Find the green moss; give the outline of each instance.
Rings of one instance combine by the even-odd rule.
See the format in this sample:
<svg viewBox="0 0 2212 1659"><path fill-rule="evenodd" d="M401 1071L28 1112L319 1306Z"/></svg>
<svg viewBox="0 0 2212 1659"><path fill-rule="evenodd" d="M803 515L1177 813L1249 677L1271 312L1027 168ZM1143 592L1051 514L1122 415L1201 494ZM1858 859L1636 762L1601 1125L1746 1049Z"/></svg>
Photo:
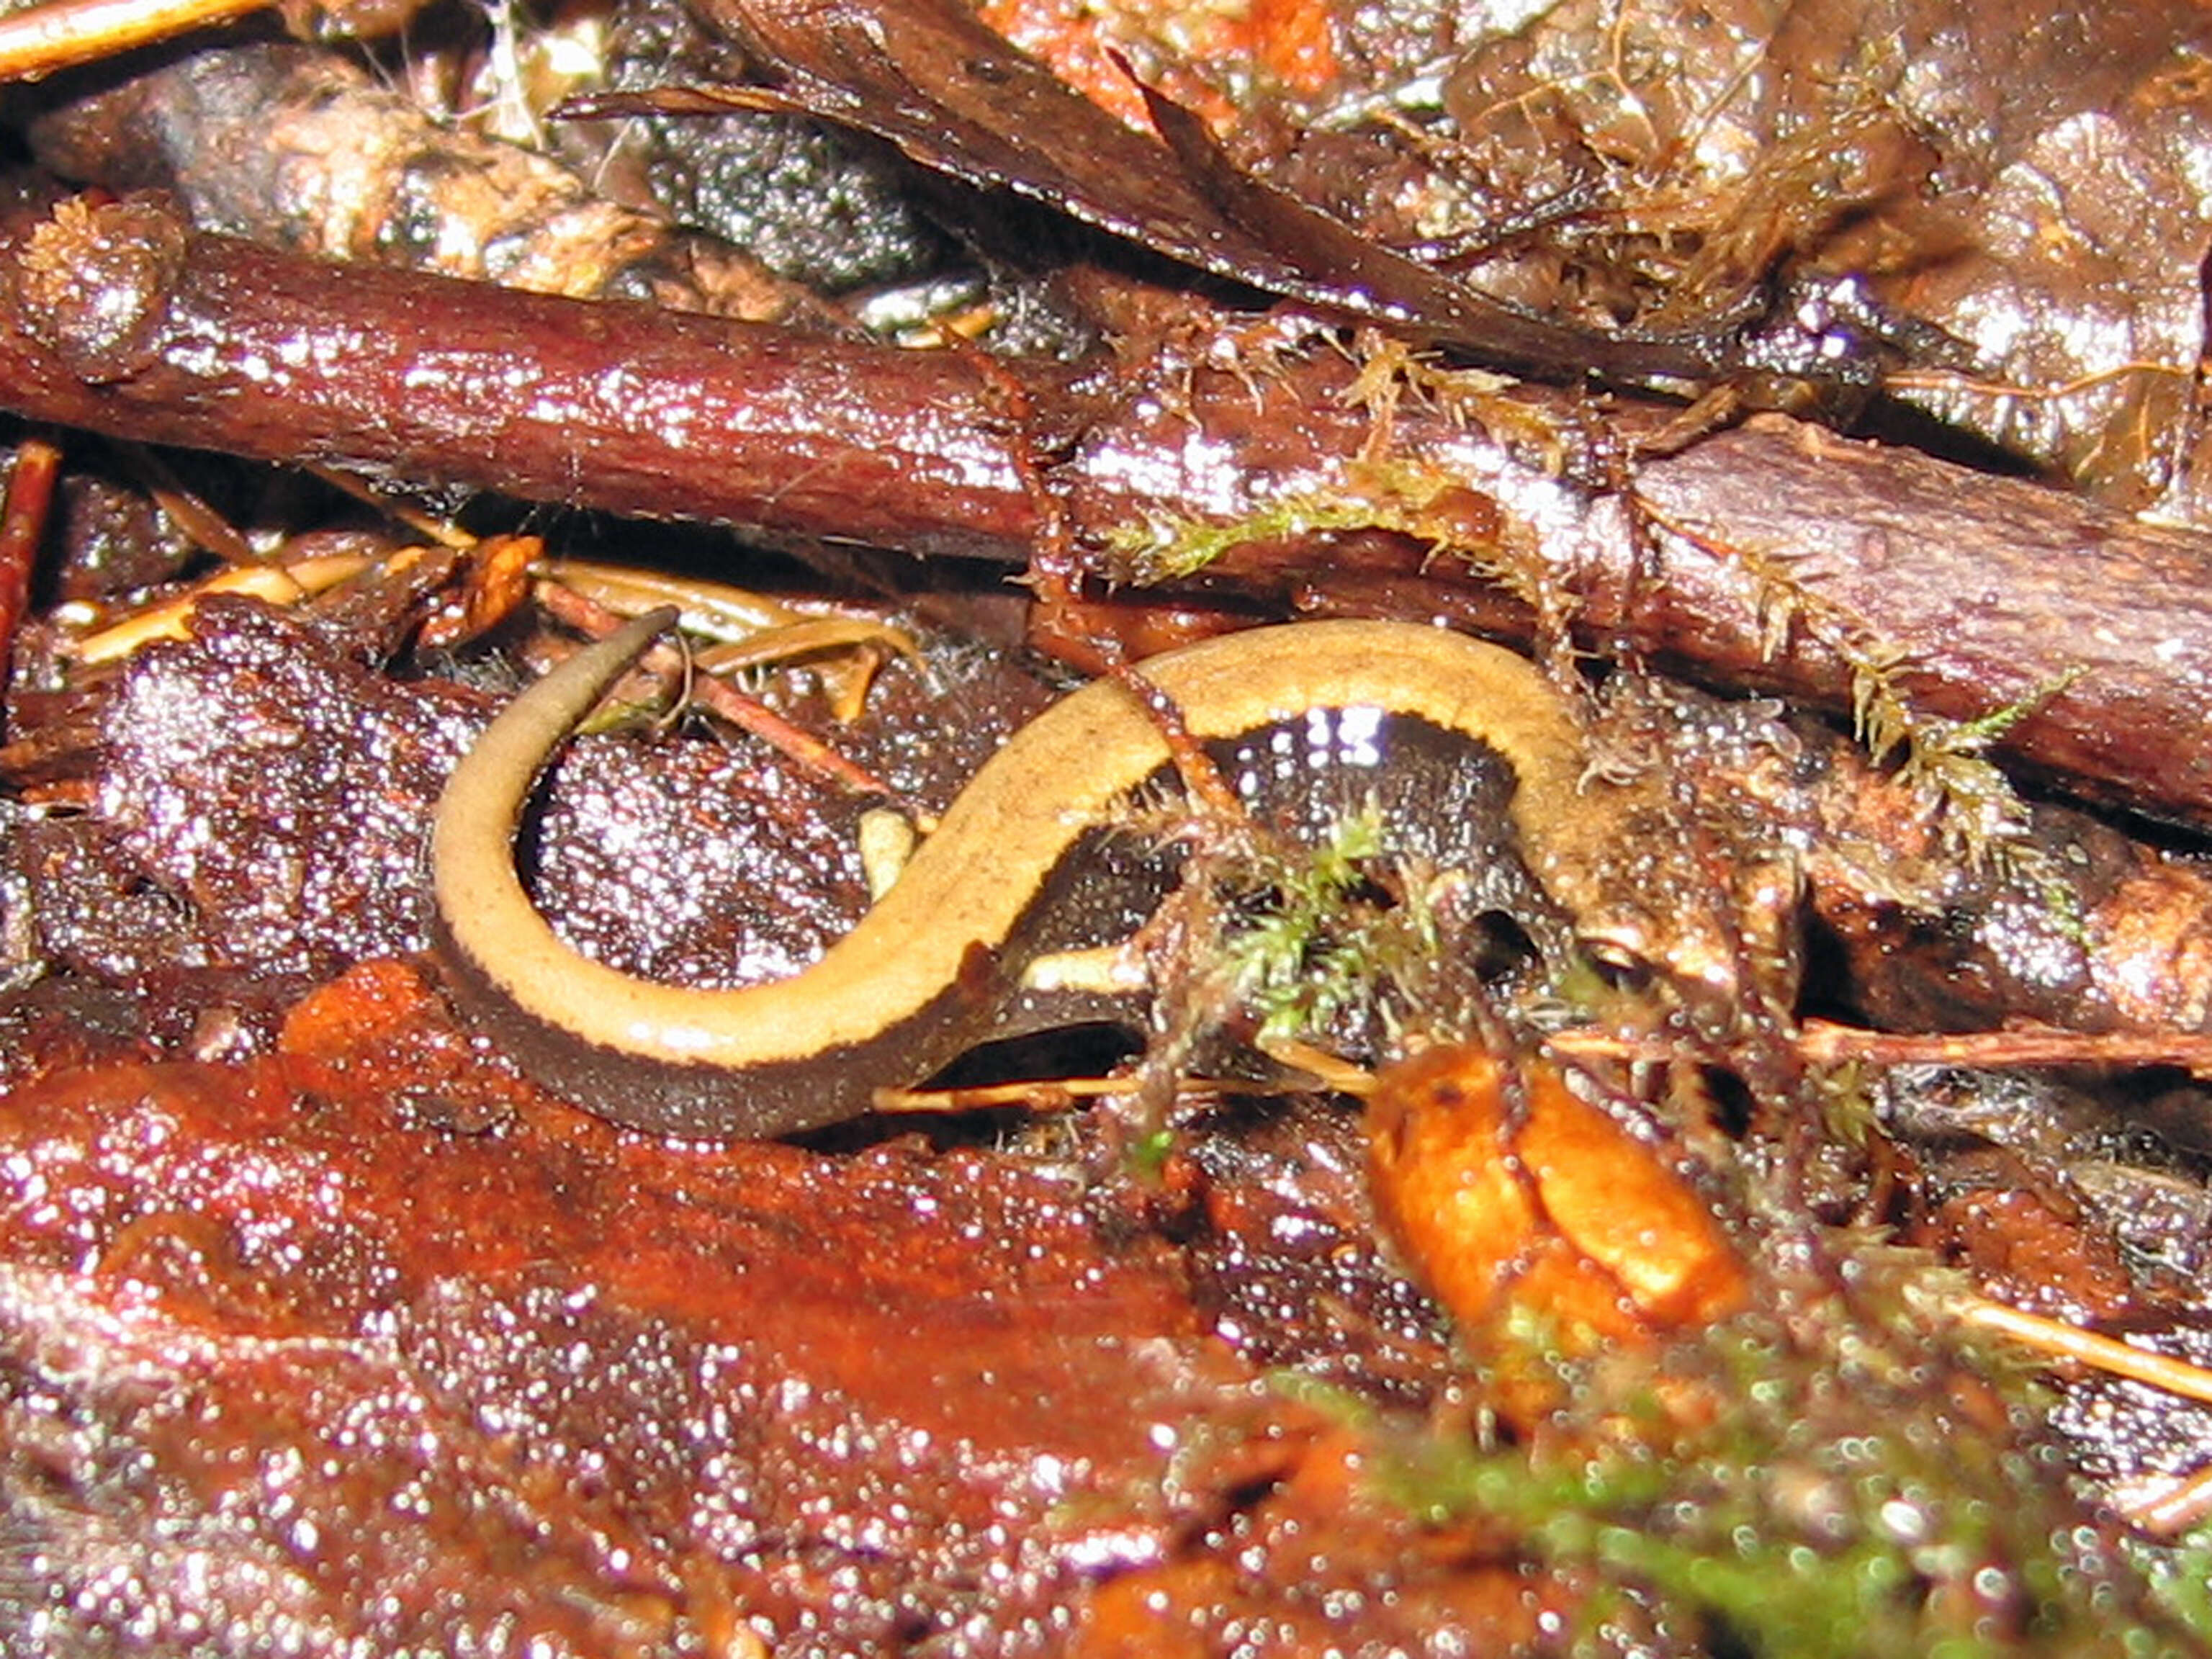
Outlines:
<svg viewBox="0 0 2212 1659"><path fill-rule="evenodd" d="M2006 777L1985 756L1990 744L2078 678L2080 671L2069 671L2010 703L1968 720L1950 720L1917 709L1896 684L1897 659L1886 653L1877 660L1853 662L1855 720L1862 739L1877 764L1897 756L1899 779L1935 812L1948 839L1974 863L2015 854L2028 831L2028 812Z"/></svg>
<svg viewBox="0 0 2212 1659"><path fill-rule="evenodd" d="M2008 1423L1993 1427L1985 1415L2011 1378L1982 1378L1932 1346L1902 1296L1871 1319L1867 1298L1832 1291L1781 1316L1749 1315L1684 1340L1624 1388L1621 1355L1561 1369L1577 1382L1539 1446L1486 1449L1428 1431L1392 1430L1370 1418L1382 1490L1437 1527L1474 1523L1563 1582L1605 1587L1586 1607L1575 1651L1613 1651L1598 1626L1632 1602L1669 1631L1692 1632L1704 1649L1758 1659L1872 1659L2185 1652L2212 1610L2204 1580L2212 1551L2200 1543L2180 1553L2155 1601L2112 1533L2093 1524L2065 1493L2062 1460ZM1710 1401L1711 1413L1678 1408L1686 1398Z"/></svg>
<svg viewBox="0 0 2212 1659"><path fill-rule="evenodd" d="M1403 1008L1420 1006L1434 1013L1441 999L1430 994L1443 943L1427 890L1389 860L1387 825L1373 807L1340 819L1321 845L1271 844L1247 849L1224 878L1243 898L1232 902L1219 942L1216 973L1224 1003L1249 1011L1259 1018L1261 1045L1292 1039L1326 1042L1335 1023L1353 1009L1376 1008L1387 1026Z"/></svg>
<svg viewBox="0 0 2212 1659"><path fill-rule="evenodd" d="M1126 1155L1128 1170L1139 1182L1149 1184L1156 1182L1160 1178L1176 1145L1176 1137L1171 1129L1164 1127L1134 1136L1128 1144Z"/></svg>
<svg viewBox="0 0 2212 1659"><path fill-rule="evenodd" d="M1260 853L1240 875L1251 890L1267 895L1264 905L1232 928L1222 942L1222 962L1232 997L1261 1017L1263 1042L1304 1036L1325 1026L1340 1011L1373 995L1378 970L1370 949L1338 930L1352 893L1363 880L1361 863L1382 852L1382 829L1379 815L1370 811L1340 821L1327 841L1316 848Z"/></svg>
<svg viewBox="0 0 2212 1659"><path fill-rule="evenodd" d="M2069 669L2001 707L1963 720L1933 714L1917 704L1904 684L1910 660L1900 648L1869 633L1862 622L1800 579L1791 557L1690 536L1692 542L1740 565L1753 582L1763 653L1774 657L1799 631L1835 654L1851 672L1854 727L1875 763L1895 763L1897 775L1954 857L2034 894L2068 937L2084 943L2086 932L2073 887L2033 841L2030 810L1986 751L2011 729L2077 681L2083 670Z"/></svg>
<svg viewBox="0 0 2212 1659"><path fill-rule="evenodd" d="M2137 1540L2130 1551L2157 1603L2191 1632L2201 1642L2212 1645L2212 1524L2206 1524L2167 1545Z"/></svg>
<svg viewBox="0 0 2212 1659"><path fill-rule="evenodd" d="M1486 568L1496 544L1452 510L1452 502L1465 492L1455 477L1432 465L1409 460L1361 461L1348 467L1342 482L1285 494L1227 523L1158 515L1116 530L1107 538L1118 568L1130 580L1145 586L1194 576L1237 547L1249 544L1298 539L1328 534L1373 529L1404 535L1439 553L1450 552Z"/></svg>

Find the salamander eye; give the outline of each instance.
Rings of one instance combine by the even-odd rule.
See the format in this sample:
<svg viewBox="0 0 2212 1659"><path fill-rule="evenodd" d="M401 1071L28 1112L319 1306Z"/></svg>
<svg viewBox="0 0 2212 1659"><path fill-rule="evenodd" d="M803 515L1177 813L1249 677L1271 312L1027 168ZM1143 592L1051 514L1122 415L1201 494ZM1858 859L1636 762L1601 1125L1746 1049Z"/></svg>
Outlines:
<svg viewBox="0 0 2212 1659"><path fill-rule="evenodd" d="M1649 927L1625 919L1607 918L1601 926L1584 929L1579 936L1583 949L1599 973L1616 988L1633 992L1660 989L1703 1024L1717 1030L1729 1029L1742 991L1732 940L1709 927L1686 925Z"/></svg>
<svg viewBox="0 0 2212 1659"><path fill-rule="evenodd" d="M1628 927L1612 927L1601 930L1583 932L1579 941L1592 963L1608 981L1625 988L1633 988L1649 982L1652 971L1649 938L1641 930Z"/></svg>

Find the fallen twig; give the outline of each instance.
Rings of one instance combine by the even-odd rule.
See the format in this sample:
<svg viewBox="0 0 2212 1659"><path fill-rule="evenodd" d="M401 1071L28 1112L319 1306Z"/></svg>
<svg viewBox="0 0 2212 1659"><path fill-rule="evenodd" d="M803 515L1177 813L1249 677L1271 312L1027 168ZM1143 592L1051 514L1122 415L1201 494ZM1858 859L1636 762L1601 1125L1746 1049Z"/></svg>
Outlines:
<svg viewBox="0 0 2212 1659"><path fill-rule="evenodd" d="M1060 456L1046 476L1099 576L1121 572L1105 548L1113 532L1172 520L1234 524L1302 491L1343 489L1376 438L1376 416L1343 401L1358 367L1329 352L1281 358L1257 374L1196 370L1180 356L1122 364L1085 382L1055 367L982 370L969 360L298 258L189 231L140 201L18 214L0 232L0 401L22 416L156 441L653 516L726 520L785 543L832 539L1025 562L1042 526L1024 469L1035 453ZM2212 823L2212 742L2200 690L2212 677L2212 551L2203 536L2141 526L2025 482L1984 477L1905 450L1844 443L1791 422L1767 419L1638 465L1626 494L1621 468L1565 479L1528 434L1548 427L1571 454L1593 422L1571 397L1526 390L1496 405L1510 418L1468 420L1407 399L1389 432L1393 455L1454 480L1491 525L1489 545L1437 550L1382 525L1232 544L1199 579L1280 607L1435 616L1525 636L1534 613L1487 577L1501 556L1565 600L1583 635L1723 684L1754 685L1848 708L1861 667L1814 629L1776 629L1776 574L1893 656L1898 681L1929 714L1966 722L2063 683L2001 735L1998 746L2087 795ZM1621 404L1607 417L1627 441L1671 412ZM1006 374L1025 391L1026 428L1006 419Z"/></svg>

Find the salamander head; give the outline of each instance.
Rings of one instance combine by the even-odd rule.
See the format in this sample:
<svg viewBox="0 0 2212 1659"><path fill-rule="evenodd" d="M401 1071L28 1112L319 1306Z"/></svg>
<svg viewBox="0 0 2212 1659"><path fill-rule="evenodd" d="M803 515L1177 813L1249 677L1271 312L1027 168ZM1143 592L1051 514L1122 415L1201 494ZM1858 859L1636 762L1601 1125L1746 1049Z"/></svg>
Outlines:
<svg viewBox="0 0 2212 1659"><path fill-rule="evenodd" d="M1700 1030L1717 1038L1737 1029L1745 1014L1794 1007L1801 963L1797 943L1800 881L1796 861L1780 848L1716 848L1712 857L1692 858L1678 836L1665 841L1618 843L1613 854L1574 872L1553 872L1547 883L1566 903L1579 945L1599 967L1650 984L1679 1004Z"/></svg>

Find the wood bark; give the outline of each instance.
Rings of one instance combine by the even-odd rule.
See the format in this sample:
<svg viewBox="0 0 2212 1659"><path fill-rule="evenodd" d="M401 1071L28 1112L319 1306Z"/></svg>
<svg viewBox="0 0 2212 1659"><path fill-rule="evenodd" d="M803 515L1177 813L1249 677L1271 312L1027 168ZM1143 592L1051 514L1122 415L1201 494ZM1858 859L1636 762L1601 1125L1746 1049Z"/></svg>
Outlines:
<svg viewBox="0 0 2212 1659"><path fill-rule="evenodd" d="M342 466L392 483L471 488L629 514L719 520L781 541L838 540L1022 563L1062 524L1097 574L1119 574L1104 546L1113 531L1162 521L1239 522L1269 505L1340 485L1376 436L1375 415L1344 401L1353 366L1323 350L1238 373L1194 368L1170 351L1076 374L516 292L405 272L325 264L189 230L142 201L15 212L0 229L0 404L28 419L282 462ZM1700 678L1847 706L1856 645L1896 653L1901 680L1929 714L1969 720L2073 677L2003 736L2013 756L2083 795L2200 825L2212 824L2212 594L2206 537L2133 523L2025 480L1987 477L1908 450L1852 444L1771 417L1658 459L1573 470L1525 440L1531 419L1567 434L1607 429L1591 455L1616 457L1667 412L1529 389L1515 419L1458 421L1409 398L1394 416L1390 453L1455 476L1494 515L1497 537L1576 602L1581 629ZM1427 611L1524 635L1534 619L1467 565L1387 537L1312 537L1241 547L1204 573L1206 585L1293 608ZM1777 570L1808 617L1771 650Z"/></svg>

